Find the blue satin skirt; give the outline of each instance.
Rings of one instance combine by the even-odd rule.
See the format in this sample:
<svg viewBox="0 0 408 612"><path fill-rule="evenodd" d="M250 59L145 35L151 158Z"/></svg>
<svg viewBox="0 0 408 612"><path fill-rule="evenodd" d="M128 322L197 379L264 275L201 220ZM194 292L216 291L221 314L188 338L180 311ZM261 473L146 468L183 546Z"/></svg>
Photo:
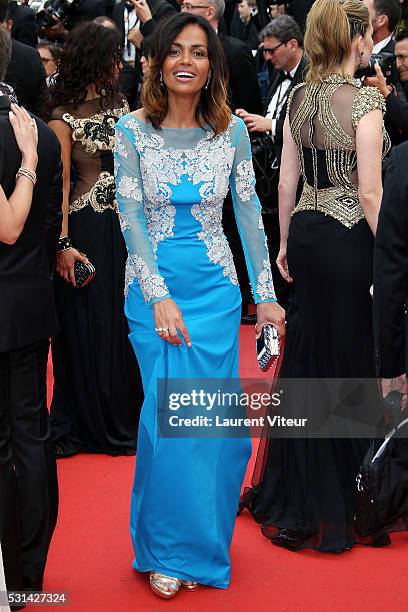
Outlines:
<svg viewBox="0 0 408 612"><path fill-rule="evenodd" d="M129 337L139 362L145 394L139 428L136 466L131 505L131 534L135 556L133 568L141 572L153 571L219 588L227 588L230 578L230 564L229 551L241 487L251 450L250 438L161 438L157 430L157 380L161 378L238 378L238 335L241 311L240 289L224 273L224 267L209 260L205 243L197 235L202 228L192 215L189 206L177 207L173 237L160 241L157 251L157 263L172 296L180 308L192 342L192 347L170 345L156 334L152 308L145 305L137 279L130 287L126 302L126 312L131 332Z"/></svg>

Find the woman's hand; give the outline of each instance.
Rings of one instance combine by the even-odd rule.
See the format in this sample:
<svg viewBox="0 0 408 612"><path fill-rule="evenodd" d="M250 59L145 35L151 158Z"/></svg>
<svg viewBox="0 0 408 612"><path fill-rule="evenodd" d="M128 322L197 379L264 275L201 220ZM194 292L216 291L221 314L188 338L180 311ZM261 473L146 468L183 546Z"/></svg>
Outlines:
<svg viewBox="0 0 408 612"><path fill-rule="evenodd" d="M37 166L38 158L37 148L38 144L38 133L37 126L35 121L24 108L12 103L9 115L9 119L13 129L17 144L22 154L22 166L30 170L35 171Z"/></svg>
<svg viewBox="0 0 408 612"><path fill-rule="evenodd" d="M270 324L274 326L278 333L279 337L283 337L285 334L285 310L276 302L265 302L257 304L257 322L255 328L256 338L260 337L263 328L266 324Z"/></svg>
<svg viewBox="0 0 408 612"><path fill-rule="evenodd" d="M281 246L276 262L279 270L282 276L288 283L292 283L293 279L289 273L287 261L287 253L286 246Z"/></svg>
<svg viewBox="0 0 408 612"><path fill-rule="evenodd" d="M241 118L242 118L250 132L267 132L272 130L272 124L271 119L266 118L260 115L254 114L249 113L243 109L236 109L235 114Z"/></svg>
<svg viewBox="0 0 408 612"><path fill-rule="evenodd" d="M155 327L159 336L164 340L176 346L181 346L182 343L177 330L179 330L187 346L191 348L192 344L187 329L184 323L181 311L174 300L170 298L167 298L153 305L154 313Z"/></svg>
<svg viewBox="0 0 408 612"><path fill-rule="evenodd" d="M59 274L69 283L76 287L75 277L74 270L75 262L79 260L84 263L88 263L88 260L85 255L81 253L75 248L71 247L67 249L59 252L58 252L56 256L56 269Z"/></svg>

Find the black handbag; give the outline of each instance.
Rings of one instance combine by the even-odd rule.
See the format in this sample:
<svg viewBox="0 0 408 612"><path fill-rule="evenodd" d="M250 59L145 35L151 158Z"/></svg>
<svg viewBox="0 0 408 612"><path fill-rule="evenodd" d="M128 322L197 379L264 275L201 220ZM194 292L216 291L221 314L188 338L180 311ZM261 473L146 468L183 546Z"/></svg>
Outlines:
<svg viewBox="0 0 408 612"><path fill-rule="evenodd" d="M273 179L279 171L276 165L276 155L274 143L268 134L259 134L251 139L251 147L252 157L256 181L256 191L261 203L262 207L271 208L271 198L274 194Z"/></svg>
<svg viewBox="0 0 408 612"><path fill-rule="evenodd" d="M356 504L356 510L354 526L356 534L361 537L367 537L380 531L400 518L408 517L408 413L400 411L402 397L401 393L394 391L389 394L385 401L389 412L398 413L397 423L384 439L373 439L362 463L357 479Z"/></svg>

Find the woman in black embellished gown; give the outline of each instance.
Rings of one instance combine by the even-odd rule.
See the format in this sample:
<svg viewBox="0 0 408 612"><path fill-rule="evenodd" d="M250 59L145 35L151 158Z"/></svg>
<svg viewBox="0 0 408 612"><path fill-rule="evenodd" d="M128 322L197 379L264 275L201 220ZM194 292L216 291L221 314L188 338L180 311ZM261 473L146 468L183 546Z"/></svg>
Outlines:
<svg viewBox="0 0 408 612"><path fill-rule="evenodd" d="M50 125L60 139L64 172L63 228L61 237L68 236L72 246L58 252L55 289L61 332L52 345L54 373L54 391L51 409L52 432L57 456L70 456L82 449L88 452L122 455L135 453L138 416L142 400L141 385L135 358L128 339L128 328L124 313L124 285L126 254L115 197L113 153L115 125L119 118L129 112L126 100L117 93L117 80L120 67L120 43L116 32L93 23L86 23L71 33L64 47L57 77L52 93L53 108ZM75 261L84 259L83 253L96 268L96 277L84 288L73 287L73 268ZM69 242L61 240L61 248L69 246Z"/></svg>
<svg viewBox="0 0 408 612"><path fill-rule="evenodd" d="M309 14L304 47L310 62L307 82L294 87L288 103L280 182L280 210L281 244L278 265L284 278L293 285L287 320L286 343L280 375L282 379L302 378L307 379L374 379L376 375L372 322L370 288L372 284L373 244L382 192L381 177L382 154L388 147L388 138L383 129L384 99L376 88L360 87L352 76L357 68L367 65L373 46L368 10L360 0L316 0ZM246 490L241 502L262 526L262 533L275 544L294 550L308 546L325 552L343 552L359 540L354 531L354 503L355 479L369 443L368 438L333 438L309 439L267 439L262 441L252 482L254 488ZM381 532L363 543L380 546L389 543L388 535ZM322 406L315 400L304 402L304 412L313 416ZM301 175L304 183L301 199L295 208L296 188ZM373 402L380 408L377 390L372 380Z"/></svg>

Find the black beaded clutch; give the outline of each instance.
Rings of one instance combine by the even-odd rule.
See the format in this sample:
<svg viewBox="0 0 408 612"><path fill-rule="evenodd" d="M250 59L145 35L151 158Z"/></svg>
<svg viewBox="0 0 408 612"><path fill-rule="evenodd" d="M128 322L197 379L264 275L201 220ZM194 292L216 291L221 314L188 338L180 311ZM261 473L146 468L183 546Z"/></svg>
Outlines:
<svg viewBox="0 0 408 612"><path fill-rule="evenodd" d="M87 263L77 260L75 263L74 268L75 280L77 288L83 288L89 284L94 277L96 273L95 267L89 262Z"/></svg>
<svg viewBox="0 0 408 612"><path fill-rule="evenodd" d="M257 358L260 370L265 372L275 363L280 353L280 347L278 334L276 329L271 324L266 324L263 329L260 337L256 341Z"/></svg>

